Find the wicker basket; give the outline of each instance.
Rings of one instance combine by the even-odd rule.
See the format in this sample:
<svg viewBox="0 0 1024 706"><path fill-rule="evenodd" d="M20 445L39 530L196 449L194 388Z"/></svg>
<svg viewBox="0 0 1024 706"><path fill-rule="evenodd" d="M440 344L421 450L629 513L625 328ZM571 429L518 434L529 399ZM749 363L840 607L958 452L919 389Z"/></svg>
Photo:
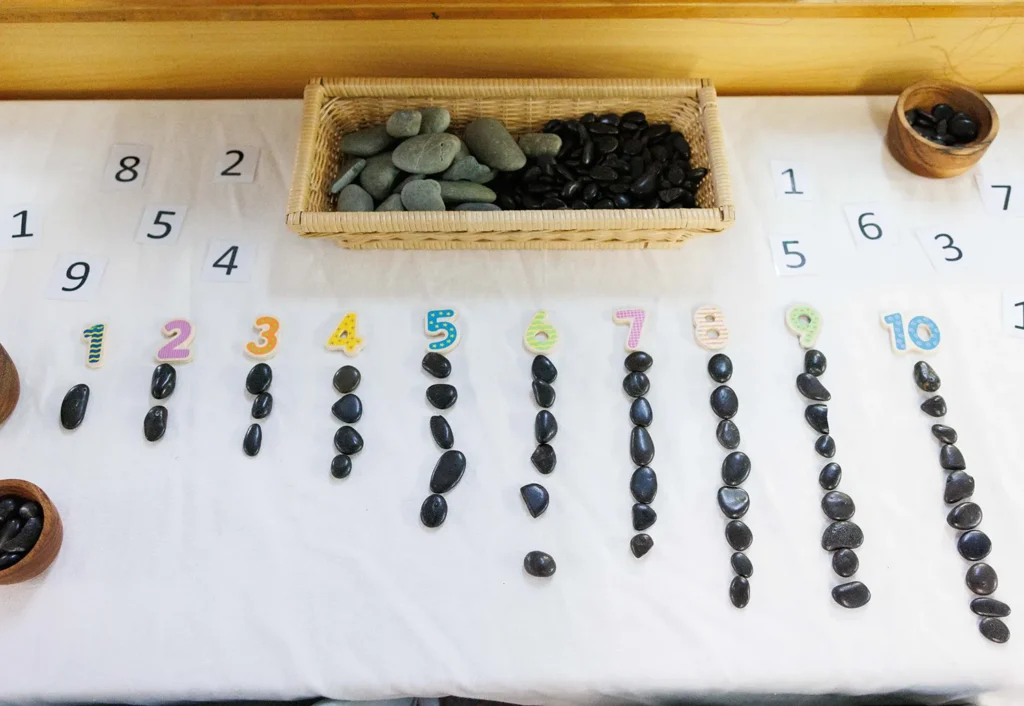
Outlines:
<svg viewBox="0 0 1024 706"><path fill-rule="evenodd" d="M722 231L734 222L734 209L714 86L709 80L651 81L622 80L313 79L305 90L303 120L286 220L288 227L304 237L334 237L346 248L421 248L584 249L676 247L692 236ZM698 209L655 209L474 212L470 211L335 213L329 187L338 176L340 139L345 133L384 122L394 110L432 105L446 106L452 114L450 130L458 134L475 117L501 118L513 134L539 130L548 119L606 112L644 111L651 122L668 122L684 134L692 147L692 164L710 169L697 194Z"/></svg>

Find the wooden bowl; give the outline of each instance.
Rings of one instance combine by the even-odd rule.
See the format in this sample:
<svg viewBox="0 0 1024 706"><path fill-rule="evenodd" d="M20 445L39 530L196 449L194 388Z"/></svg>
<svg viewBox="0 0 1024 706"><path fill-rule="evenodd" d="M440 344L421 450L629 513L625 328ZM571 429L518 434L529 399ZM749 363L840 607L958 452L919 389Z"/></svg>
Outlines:
<svg viewBox="0 0 1024 706"><path fill-rule="evenodd" d="M42 508L43 526L41 534L35 545L20 562L0 571L0 585L19 583L37 576L50 566L56 557L61 547L63 536L62 522L56 508L45 492L37 486L27 481L14 479L0 480L0 496L13 495L38 502Z"/></svg>
<svg viewBox="0 0 1024 706"><path fill-rule="evenodd" d="M12 413L19 399L20 393L20 383L16 367L4 348L0 344L0 425L4 422Z"/></svg>
<svg viewBox="0 0 1024 706"><path fill-rule="evenodd" d="M992 105L982 94L967 86L949 81L927 79L909 86L899 96L888 125L887 142L891 154L904 167L917 175L938 178L947 178L963 174L980 159L997 135L999 124L998 117ZM945 103L968 115L979 124L978 139L963 145L946 146L931 142L917 133L906 119L905 112L915 108L929 110L938 103Z"/></svg>

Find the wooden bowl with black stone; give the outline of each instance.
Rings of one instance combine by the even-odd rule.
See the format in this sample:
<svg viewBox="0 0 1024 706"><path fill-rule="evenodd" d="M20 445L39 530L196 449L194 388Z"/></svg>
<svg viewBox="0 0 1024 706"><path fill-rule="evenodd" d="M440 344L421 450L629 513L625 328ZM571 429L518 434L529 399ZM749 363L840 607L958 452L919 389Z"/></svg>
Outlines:
<svg viewBox="0 0 1024 706"><path fill-rule="evenodd" d="M0 585L8 585L22 582L38 576L53 563L62 545L63 531L61 519L55 506L43 490L34 484L24 480L14 479L0 480L0 498L11 495L38 503L42 509L43 526L40 536L30 551L17 563L0 571Z"/></svg>

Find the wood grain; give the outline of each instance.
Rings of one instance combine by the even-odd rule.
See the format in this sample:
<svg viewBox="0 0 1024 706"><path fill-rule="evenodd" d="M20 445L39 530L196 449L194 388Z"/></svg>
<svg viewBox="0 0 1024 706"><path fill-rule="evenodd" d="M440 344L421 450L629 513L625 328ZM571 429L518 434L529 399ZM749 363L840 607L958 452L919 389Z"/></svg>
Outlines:
<svg viewBox="0 0 1024 706"><path fill-rule="evenodd" d="M47 569L55 559L61 547L63 538L63 528L60 516L56 508L44 491L34 484L24 480L8 479L0 481L0 496L13 495L35 501L41 505L43 513L43 529L35 545L20 562L0 572L0 585L8 585L22 582L35 577Z"/></svg>
<svg viewBox="0 0 1024 706"><path fill-rule="evenodd" d="M20 395L20 381L16 367L4 347L0 343L0 425L12 414L18 402Z"/></svg>

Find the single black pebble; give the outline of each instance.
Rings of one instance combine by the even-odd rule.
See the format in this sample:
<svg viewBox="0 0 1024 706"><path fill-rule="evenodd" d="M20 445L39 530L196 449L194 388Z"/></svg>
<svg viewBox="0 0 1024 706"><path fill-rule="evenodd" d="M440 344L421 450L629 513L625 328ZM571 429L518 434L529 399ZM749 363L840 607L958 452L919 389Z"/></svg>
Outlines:
<svg viewBox="0 0 1024 706"><path fill-rule="evenodd" d="M656 473L648 466L641 466L634 471L631 477L630 484L630 490L636 502L647 504L652 503L656 495L658 486Z"/></svg>
<svg viewBox="0 0 1024 706"><path fill-rule="evenodd" d="M629 416L631 421L634 425L646 427L650 425L653 421L653 410L648 400L644 397L639 397L632 402L630 407Z"/></svg>
<svg viewBox="0 0 1024 706"><path fill-rule="evenodd" d="M848 520L855 514L855 504L851 497L845 493L833 490L825 494L821 501L821 507L824 514L830 519L835 521Z"/></svg>
<svg viewBox="0 0 1024 706"><path fill-rule="evenodd" d="M0 553L0 571L16 564L25 556L20 553Z"/></svg>
<svg viewBox="0 0 1024 706"><path fill-rule="evenodd" d="M941 395L937 395L924 401L920 406L923 411L933 417L942 417L946 414L947 410L946 404Z"/></svg>
<svg viewBox="0 0 1024 706"><path fill-rule="evenodd" d="M255 395L267 391L271 385L273 376L271 367L265 363L257 363L249 372L246 379L246 388L249 393Z"/></svg>
<svg viewBox="0 0 1024 706"><path fill-rule="evenodd" d="M710 402L712 409L717 416L722 419L731 419L738 411L739 404L737 395L731 388L726 385L721 385L714 390L710 397Z"/></svg>
<svg viewBox="0 0 1024 706"><path fill-rule="evenodd" d="M150 442L154 442L162 438L166 430L168 418L168 409L160 404L151 408L145 416L143 425L145 438Z"/></svg>
<svg viewBox="0 0 1024 706"><path fill-rule="evenodd" d="M983 596L987 596L994 592L998 586L998 578L994 569L990 565L980 562L971 566L968 570L965 577L966 583L968 587L973 593Z"/></svg>
<svg viewBox="0 0 1024 706"><path fill-rule="evenodd" d="M363 410L360 398L356 394L349 393L337 400L332 407L332 414L343 423L351 424L359 421L362 415Z"/></svg>
<svg viewBox="0 0 1024 706"><path fill-rule="evenodd" d="M31 517L20 524L20 530L13 536L4 541L0 541L0 552L7 553L18 553L27 554L35 545L41 534L43 526L43 520L39 517ZM7 523L9 524L15 520L11 520Z"/></svg>
<svg viewBox="0 0 1024 706"><path fill-rule="evenodd" d="M932 118L936 121L948 120L954 116L955 112L952 106L942 103L940 103L933 106L931 113Z"/></svg>
<svg viewBox="0 0 1024 706"><path fill-rule="evenodd" d="M549 411L545 409L539 411L536 416L534 428L536 440L538 444L547 444L556 436L558 429L557 421L554 415Z"/></svg>
<svg viewBox="0 0 1024 706"><path fill-rule="evenodd" d="M945 444L954 444L957 442L958 438L957 432L951 427L939 424L935 424L931 428L932 433L935 438Z"/></svg>
<svg viewBox="0 0 1024 706"><path fill-rule="evenodd" d="M657 514L651 506L645 503L635 503L632 508L632 520L634 529L639 532L647 529L653 525L657 519Z"/></svg>
<svg viewBox="0 0 1024 706"><path fill-rule="evenodd" d="M824 404L813 404L806 407L805 412L805 419L814 430L821 434L829 434L828 413L828 407Z"/></svg>
<svg viewBox="0 0 1024 706"><path fill-rule="evenodd" d="M3 525L9 517L13 517L17 511L20 515L19 504L19 500L13 497L10 496L0 499L0 525Z"/></svg>
<svg viewBox="0 0 1024 706"><path fill-rule="evenodd" d="M428 528L435 528L441 525L445 521L448 509L446 500L442 495L436 494L432 494L425 499L421 506L420 515L421 523Z"/></svg>
<svg viewBox="0 0 1024 706"><path fill-rule="evenodd" d="M549 502L549 492L541 485L536 483L532 483L527 485L522 486L520 490L521 496L531 516L535 518L544 513L548 506Z"/></svg>
<svg viewBox="0 0 1024 706"><path fill-rule="evenodd" d="M25 520L36 517L41 517L42 513L42 509L40 505L33 501L25 501L20 507L18 511L18 515Z"/></svg>
<svg viewBox="0 0 1024 706"><path fill-rule="evenodd" d="M821 375L825 372L827 365L827 360L825 355L820 350L812 349L805 352L804 363L804 368L805 372L816 377Z"/></svg>
<svg viewBox="0 0 1024 706"><path fill-rule="evenodd" d="M839 484L841 479L842 473L841 467L838 463L832 462L823 467L819 475L819 483L824 490L834 490Z"/></svg>
<svg viewBox="0 0 1024 706"><path fill-rule="evenodd" d="M630 541L630 547L631 551L636 558L641 558L653 548L654 542L650 535L645 533L641 533L634 536Z"/></svg>
<svg viewBox="0 0 1024 706"><path fill-rule="evenodd" d="M733 550L741 552L747 550L752 543L753 537L752 532L746 524L739 520L734 520L727 523L725 530L725 535L728 543Z"/></svg>
<svg viewBox="0 0 1024 706"><path fill-rule="evenodd" d="M950 526L956 529L963 530L967 530L972 529L980 525L983 517L983 513L981 507L975 503L967 501L957 505L947 514L947 521Z"/></svg>
<svg viewBox="0 0 1024 706"><path fill-rule="evenodd" d="M456 388L449 384L433 384L426 389L426 396L431 405L438 409L446 409L454 405L457 400L458 394Z"/></svg>
<svg viewBox="0 0 1024 706"><path fill-rule="evenodd" d="M738 519L744 516L747 512L749 508L750 502L749 494L741 488L734 488L726 486L720 488L717 495L718 503L722 512L730 519Z"/></svg>
<svg viewBox="0 0 1024 706"><path fill-rule="evenodd" d="M452 368L450 361L442 354L435 352L428 352L422 360L422 367L427 373L436 378L446 378L451 374Z"/></svg>
<svg viewBox="0 0 1024 706"><path fill-rule="evenodd" d="M869 602L871 597L871 593L866 585L859 581L854 581L836 586L832 589L832 596L835 602L846 608L855 609L863 606Z"/></svg>
<svg viewBox="0 0 1024 706"><path fill-rule="evenodd" d="M653 359L651 355L642 351L634 351L626 357L624 363L626 368L631 371L638 372L646 372L653 364Z"/></svg>
<svg viewBox="0 0 1024 706"><path fill-rule="evenodd" d="M954 504L972 497L975 487L975 482L974 478L964 471L954 471L947 476L944 491L944 501L948 504Z"/></svg>
<svg viewBox="0 0 1024 706"><path fill-rule="evenodd" d="M446 493L456 486L461 479L466 469L466 457L462 452L455 450L448 450L443 453L437 462L433 470L430 481L430 490L434 493Z"/></svg>
<svg viewBox="0 0 1024 706"><path fill-rule="evenodd" d="M744 577L740 575L734 577L730 585L729 592L729 596L732 603L736 608L742 609L749 603L750 593L750 588L749 581Z"/></svg>
<svg viewBox="0 0 1024 706"><path fill-rule="evenodd" d="M814 446L815 451L820 455L826 458L832 458L836 452L836 445L834 439L830 436L826 434L821 436L815 441Z"/></svg>
<svg viewBox="0 0 1024 706"><path fill-rule="evenodd" d="M745 578L751 577L753 572L753 566L751 560L742 552L738 551L733 553L730 559L731 566L735 573Z"/></svg>
<svg viewBox="0 0 1024 706"><path fill-rule="evenodd" d="M256 456L260 451L262 443L262 429L259 423L253 423L247 430L243 439L243 449L246 454L251 457Z"/></svg>
<svg viewBox="0 0 1024 706"><path fill-rule="evenodd" d="M0 552L6 552L5 548L7 544L13 541L20 531L23 524L21 519L13 517L5 523L0 531Z"/></svg>
<svg viewBox="0 0 1024 706"><path fill-rule="evenodd" d="M738 447L740 443L740 433L737 425L730 420L724 419L719 422L716 431L716 435L719 442L725 449L734 449Z"/></svg>
<svg viewBox="0 0 1024 706"><path fill-rule="evenodd" d="M971 601L970 608L976 614L983 617L1008 617L1011 613L1010 606L1003 602L992 598L976 598Z"/></svg>
<svg viewBox="0 0 1024 706"><path fill-rule="evenodd" d="M358 386L361 380L361 374L359 370L353 366L349 365L345 365L337 370L333 378L333 384L336 390L342 394L346 394L355 390Z"/></svg>
<svg viewBox="0 0 1024 706"><path fill-rule="evenodd" d="M809 373L800 373L796 379L796 385L801 394L806 398L818 401L826 402L831 399L831 395L818 378Z"/></svg>
<svg viewBox="0 0 1024 706"><path fill-rule="evenodd" d="M985 558L990 553L992 545L991 539L983 531L974 529L964 532L957 541L957 548L962 557L969 561L978 561Z"/></svg>
<svg viewBox="0 0 1024 706"><path fill-rule="evenodd" d="M650 390L650 382L645 373L639 372L630 372L624 377L622 385L624 390L630 397L637 398L644 396Z"/></svg>
<svg viewBox="0 0 1024 706"><path fill-rule="evenodd" d="M273 407L273 398L270 392L262 392L254 398L251 410L251 416L256 419L264 419L270 415Z"/></svg>
<svg viewBox="0 0 1024 706"><path fill-rule="evenodd" d="M847 578L855 574L859 567L859 559L854 551L848 548L841 548L834 552L832 558L832 567L835 573L843 578Z"/></svg>
<svg viewBox="0 0 1024 706"><path fill-rule="evenodd" d="M1001 644L1007 642L1010 636L1009 629L1003 621L996 617L986 617L979 622L979 629L982 635L993 642Z"/></svg>
<svg viewBox="0 0 1024 706"><path fill-rule="evenodd" d="M649 465L655 456L655 449L653 440L646 428L638 426L634 426L630 438L630 455L635 465L640 466Z"/></svg>
<svg viewBox="0 0 1024 706"><path fill-rule="evenodd" d="M352 467L352 462L350 457L345 454L338 454L332 459L331 466L331 473L333 477L340 479L347 477L351 473Z"/></svg>
<svg viewBox="0 0 1024 706"><path fill-rule="evenodd" d="M862 529L855 523L850 521L839 521L831 523L824 531L821 542L823 549L830 551L843 548L849 548L856 549L862 545L864 538Z"/></svg>
<svg viewBox="0 0 1024 706"><path fill-rule="evenodd" d="M722 480L728 486L739 486L748 478L751 468L751 463L749 458L744 452L736 451L729 454L724 458L721 469Z"/></svg>
<svg viewBox="0 0 1024 706"><path fill-rule="evenodd" d="M85 384L77 384L68 391L63 399L60 410L60 422L63 428L72 430L80 426L84 419L87 410L90 394L90 387Z"/></svg>
<svg viewBox="0 0 1024 706"><path fill-rule="evenodd" d="M966 465L965 460L962 454L957 447L952 444L944 444L940 449L940 453L939 457L941 467L946 470L966 470Z"/></svg>
<svg viewBox="0 0 1024 706"><path fill-rule="evenodd" d="M541 444L535 450L531 456L531 461L537 470L541 473L546 475L551 473L555 467L557 459L555 451L549 444Z"/></svg>
<svg viewBox="0 0 1024 706"><path fill-rule="evenodd" d="M532 362L531 371L534 378L550 384L554 382L557 377L557 370L553 362L547 357L543 355L536 355Z"/></svg>
<svg viewBox="0 0 1024 706"><path fill-rule="evenodd" d="M548 383L541 380L533 380L532 387L535 400L538 405L544 408L549 408L554 404L556 396L554 388Z"/></svg>
<svg viewBox="0 0 1024 706"><path fill-rule="evenodd" d="M547 553L540 551L531 551L524 557L524 568L528 574L535 577L546 578L552 576L556 570L556 565L554 559Z"/></svg>
<svg viewBox="0 0 1024 706"><path fill-rule="evenodd" d="M451 449L454 444L454 435L451 427L444 417L439 415L435 415L430 418L429 425L432 437L436 444L443 449Z"/></svg>
<svg viewBox="0 0 1024 706"><path fill-rule="evenodd" d="M337 450L342 454L351 455L360 452L363 447L363 440L360 434L352 426L343 426L336 431L334 438L334 444Z"/></svg>
<svg viewBox="0 0 1024 706"><path fill-rule="evenodd" d="M919 361L914 365L913 372L914 381L920 389L926 392L933 393L938 391L941 385L941 381L935 370L926 361Z"/></svg>
<svg viewBox="0 0 1024 706"><path fill-rule="evenodd" d="M153 398L160 400L168 398L174 392L176 384L176 370L171 364L163 363L155 367L151 380L151 394Z"/></svg>
<svg viewBox="0 0 1024 706"><path fill-rule="evenodd" d="M733 365L731 359L726 355L718 352L709 359L707 368L709 376L715 381L719 383L724 383L731 379L733 372Z"/></svg>

